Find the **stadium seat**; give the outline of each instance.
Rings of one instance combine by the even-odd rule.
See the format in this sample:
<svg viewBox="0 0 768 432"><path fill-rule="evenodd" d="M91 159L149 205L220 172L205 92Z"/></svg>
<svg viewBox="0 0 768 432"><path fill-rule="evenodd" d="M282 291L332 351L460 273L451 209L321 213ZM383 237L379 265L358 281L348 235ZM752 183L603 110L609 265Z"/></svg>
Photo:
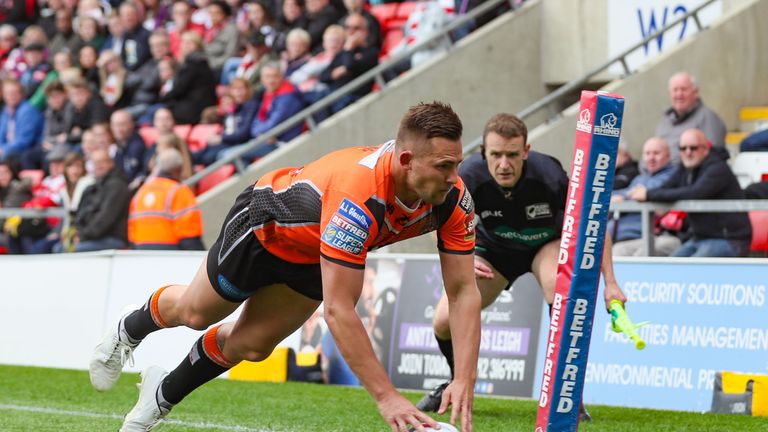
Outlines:
<svg viewBox="0 0 768 432"><path fill-rule="evenodd" d="M189 149L193 152L201 150L205 148L210 137L220 133L222 129L222 126L217 124L210 125L204 124L199 124L194 126L186 139Z"/></svg>
<svg viewBox="0 0 768 432"><path fill-rule="evenodd" d="M159 134L155 128L151 126L144 126L139 129L139 134L144 141L146 146L150 147L155 144Z"/></svg>
<svg viewBox="0 0 768 432"><path fill-rule="evenodd" d="M764 175L768 174L768 152L742 152L736 156L731 167L733 172L736 176L742 188L744 188L750 184L761 181Z"/></svg>
<svg viewBox="0 0 768 432"><path fill-rule="evenodd" d="M206 192L233 175L235 171L235 165L229 164L223 166L204 177L200 180L197 186L197 194L200 195Z"/></svg>
<svg viewBox="0 0 768 432"><path fill-rule="evenodd" d="M394 30L387 31L383 39L382 48L380 52L380 59L387 57L392 50L394 48L403 40L404 34L402 29L392 29Z"/></svg>
<svg viewBox="0 0 768 432"><path fill-rule="evenodd" d="M187 141L193 128L193 125L185 124L187 125L176 125L174 128L174 133L182 139L182 140Z"/></svg>
<svg viewBox="0 0 768 432"><path fill-rule="evenodd" d="M751 252L761 252L764 254L768 254L768 211L751 211L748 213L752 227L752 235Z"/></svg>
<svg viewBox="0 0 768 432"><path fill-rule="evenodd" d="M41 185L42 181L45 176L45 172L43 170L31 169L26 169L28 170L23 170L19 172L19 177L22 179L28 179L31 181L33 190L37 189Z"/></svg>
<svg viewBox="0 0 768 432"><path fill-rule="evenodd" d="M370 13L376 17L379 22L381 26L382 30L386 32L387 28L388 22L396 18L397 12L399 5L398 3L385 3L371 6Z"/></svg>

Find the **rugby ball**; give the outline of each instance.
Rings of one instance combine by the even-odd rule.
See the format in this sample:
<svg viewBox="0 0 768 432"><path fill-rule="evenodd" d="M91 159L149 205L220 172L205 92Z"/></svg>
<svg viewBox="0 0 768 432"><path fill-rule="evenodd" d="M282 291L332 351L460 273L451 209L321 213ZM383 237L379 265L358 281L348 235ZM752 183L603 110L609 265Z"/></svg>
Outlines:
<svg viewBox="0 0 768 432"><path fill-rule="evenodd" d="M448 423L441 422L437 422L441 429L434 429L426 426L425 424L425 432L459 432L459 429L458 429L454 426ZM411 431L415 431L415 429L410 429Z"/></svg>

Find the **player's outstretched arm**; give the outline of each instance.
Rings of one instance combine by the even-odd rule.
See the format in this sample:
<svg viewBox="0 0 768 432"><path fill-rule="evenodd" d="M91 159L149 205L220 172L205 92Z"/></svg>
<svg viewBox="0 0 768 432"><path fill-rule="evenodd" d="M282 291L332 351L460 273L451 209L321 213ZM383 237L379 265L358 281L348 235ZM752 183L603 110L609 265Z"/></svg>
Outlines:
<svg viewBox="0 0 768 432"><path fill-rule="evenodd" d="M438 412L445 413L449 405L452 405L451 418L452 425L460 417L462 432L472 432L472 412L480 336L480 322L481 298L475 279L474 256L470 254L466 255L440 253L441 266L449 309L449 322L454 350L455 370L454 379L443 393L442 402Z"/></svg>
<svg viewBox="0 0 768 432"><path fill-rule="evenodd" d="M605 244L603 252L601 271L603 275L605 285L604 296L606 310L610 311L610 301L616 299L624 303L628 300L619 286L615 277L612 258L612 240L610 235L606 232L605 239Z"/></svg>
<svg viewBox="0 0 768 432"><path fill-rule="evenodd" d="M424 424L434 428L438 425L435 421L420 411L397 391L377 359L361 321L354 309L362 290L364 271L343 266L321 258L321 264L324 301L324 317L339 349L347 363L356 375L362 384L375 400L382 416L394 432L407 430L409 424L420 432L424 432Z"/></svg>

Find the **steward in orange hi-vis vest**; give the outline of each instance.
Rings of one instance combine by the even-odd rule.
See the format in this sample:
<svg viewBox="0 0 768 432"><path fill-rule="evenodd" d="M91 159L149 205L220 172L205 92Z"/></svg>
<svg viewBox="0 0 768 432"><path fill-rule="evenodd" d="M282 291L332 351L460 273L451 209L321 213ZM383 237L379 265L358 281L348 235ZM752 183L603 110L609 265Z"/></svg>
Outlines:
<svg viewBox="0 0 768 432"><path fill-rule="evenodd" d="M140 187L130 204L128 227L128 238L136 249L151 250L202 250L201 238L202 234L202 219L200 211L197 206L195 195L189 187L171 178L158 176L148 180L145 184Z"/></svg>

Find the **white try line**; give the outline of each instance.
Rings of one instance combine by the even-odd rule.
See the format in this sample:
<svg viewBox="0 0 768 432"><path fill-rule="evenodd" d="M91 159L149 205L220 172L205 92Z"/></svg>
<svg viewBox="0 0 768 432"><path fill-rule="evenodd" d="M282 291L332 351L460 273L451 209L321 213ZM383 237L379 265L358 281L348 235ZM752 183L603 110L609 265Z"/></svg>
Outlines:
<svg viewBox="0 0 768 432"><path fill-rule="evenodd" d="M48 414L65 415L80 417L97 418L104 418L122 420L123 416L116 414L112 414L84 411L65 410L61 409L45 407L8 404L0 404L0 410L6 410ZM162 422L187 427L201 429L207 429L227 431L248 432L275 432L275 431L264 429L256 429L235 425L227 425L204 422L191 422L171 419L167 419Z"/></svg>

